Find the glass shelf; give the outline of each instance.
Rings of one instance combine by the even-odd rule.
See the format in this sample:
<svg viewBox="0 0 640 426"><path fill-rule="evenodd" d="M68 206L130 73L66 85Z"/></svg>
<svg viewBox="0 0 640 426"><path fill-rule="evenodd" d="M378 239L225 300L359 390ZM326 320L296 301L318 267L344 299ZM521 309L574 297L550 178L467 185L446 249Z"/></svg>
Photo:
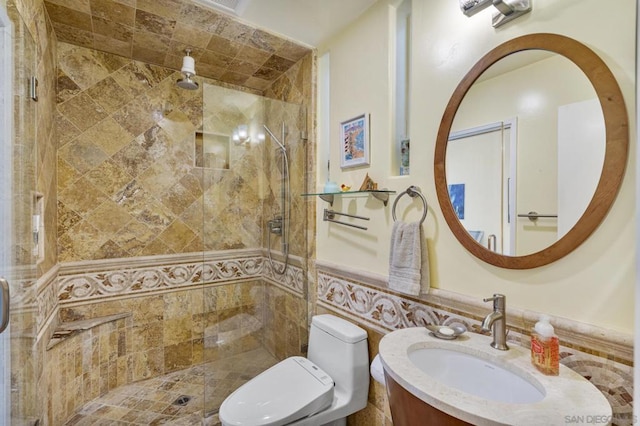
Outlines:
<svg viewBox="0 0 640 426"><path fill-rule="evenodd" d="M365 190L361 191L357 190L358 191L342 191L326 193L327 192L315 193L309 193L301 194L301 196L318 196L323 200L327 202L332 206L334 201L334 196L343 196L365 194L370 194L374 197L383 202L385 206L388 204L389 194L396 194L396 191L386 190Z"/></svg>

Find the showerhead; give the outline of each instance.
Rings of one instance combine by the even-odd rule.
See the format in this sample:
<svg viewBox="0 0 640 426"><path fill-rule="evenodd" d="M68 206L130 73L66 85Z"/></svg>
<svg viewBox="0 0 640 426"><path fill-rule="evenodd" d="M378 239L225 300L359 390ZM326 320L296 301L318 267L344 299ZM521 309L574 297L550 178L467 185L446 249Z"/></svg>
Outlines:
<svg viewBox="0 0 640 426"><path fill-rule="evenodd" d="M178 79L176 84L181 88L189 90L197 90L199 87L198 83L192 80L190 76L186 76L185 78L179 79Z"/></svg>
<svg viewBox="0 0 640 426"><path fill-rule="evenodd" d="M193 81L192 78L196 74L195 67L195 61L191 54L191 49L185 49L185 55L183 58L183 62L181 70L185 78L177 80L177 85L181 88L189 90L197 90L199 86L197 82Z"/></svg>

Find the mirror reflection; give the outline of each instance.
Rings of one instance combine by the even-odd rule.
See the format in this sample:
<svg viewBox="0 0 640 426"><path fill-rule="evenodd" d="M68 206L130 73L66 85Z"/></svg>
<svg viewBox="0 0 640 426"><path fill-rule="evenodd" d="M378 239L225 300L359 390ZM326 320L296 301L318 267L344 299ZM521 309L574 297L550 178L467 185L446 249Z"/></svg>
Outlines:
<svg viewBox="0 0 640 426"><path fill-rule="evenodd" d="M522 256L538 252L554 244L573 228L582 216L593 197L603 168L606 140L604 116L595 90L581 69L564 56L544 50L525 50L506 56L487 69L474 83L464 97L455 115L446 148L446 179L450 200L457 218L474 240L491 251L508 256Z"/></svg>

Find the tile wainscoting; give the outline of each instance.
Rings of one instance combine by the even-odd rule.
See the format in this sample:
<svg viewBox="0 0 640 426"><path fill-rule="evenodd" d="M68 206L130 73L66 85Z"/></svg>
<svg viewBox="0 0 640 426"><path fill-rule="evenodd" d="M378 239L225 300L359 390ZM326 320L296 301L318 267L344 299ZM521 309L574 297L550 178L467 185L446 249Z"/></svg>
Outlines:
<svg viewBox="0 0 640 426"><path fill-rule="evenodd" d="M267 258L261 249L253 250L235 250L205 254L154 256L142 258L116 259L61 264L37 283L37 314L33 320L38 322L37 356L43 369L37 373L39 389L46 389L51 397L40 416L48 424L61 424L86 403L120 386L261 348L265 349L278 359L301 354L309 338L305 320L307 305L304 299L304 275L300 259L293 258L284 277L274 274ZM54 331L61 324L102 318L120 314L130 315L74 334L54 345L49 345ZM28 283L21 286L33 290L34 284ZM276 268L282 268L281 262L276 261Z"/></svg>
<svg viewBox="0 0 640 426"><path fill-rule="evenodd" d="M102 392L127 383L156 376L262 345L279 359L301 352L308 339L308 329L300 319L306 315L307 305L304 299L306 278L300 258L294 258L284 278L274 274L263 251L257 249L218 252L207 254L157 256L60 264L36 283L23 283L21 287L33 303L34 319L38 324L38 356L45 360L38 384L58 397L48 406L46 418L51 421L69 418L79 406ZM435 289L425 296L417 297L406 296L386 288L386 277L348 270L341 266L316 261L309 270L316 270L316 313L331 312L355 321L368 331L370 356L375 356L380 337L394 329L431 324L464 323L470 331L479 332L481 321L491 307L470 297ZM604 393L613 408L615 425L633 424L633 340L631 336L561 318L552 318L561 340L562 363L583 375ZM67 321L117 314L131 311L131 317L86 333L80 333L49 351L45 349L59 319ZM385 425L391 423L384 387L372 381L368 408L350 417L349 424ZM537 319L537 313L508 307L509 340L527 347L529 329ZM263 319L261 335L255 332L255 316ZM225 346L216 345L222 339L235 343Z"/></svg>
<svg viewBox="0 0 640 426"><path fill-rule="evenodd" d="M363 272L355 272L330 263L316 262L317 276L317 299L318 311L334 312L360 324L369 331L371 359L377 354L377 343L383 335L396 329L434 324L443 325L461 321L472 332L480 332L482 320L492 307L468 296L431 288L428 295L417 297L408 296L388 289L386 277ZM564 318L551 318L561 342L561 363L577 372L589 380L605 395L613 409L613 425L633 425L633 336L580 323ZM529 331L538 318L539 313L521 310L507 306L507 319L510 332L507 340L525 347L529 346ZM379 425L387 424L390 418L383 388L372 382L370 389L369 406L355 417L361 416L356 424L366 423ZM572 415L571 408L567 407L567 416Z"/></svg>

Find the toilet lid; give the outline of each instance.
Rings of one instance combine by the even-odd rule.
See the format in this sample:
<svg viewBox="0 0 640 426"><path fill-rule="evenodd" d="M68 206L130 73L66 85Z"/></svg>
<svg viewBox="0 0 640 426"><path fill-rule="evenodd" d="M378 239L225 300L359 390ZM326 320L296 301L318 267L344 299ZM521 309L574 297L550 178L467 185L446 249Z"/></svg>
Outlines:
<svg viewBox="0 0 640 426"><path fill-rule="evenodd" d="M334 382L331 377L306 358L300 357L290 357L270 368L243 385L226 398L219 410L219 418L224 426L276 426L285 425L294 421L314 414L330 406L333 400Z"/></svg>

